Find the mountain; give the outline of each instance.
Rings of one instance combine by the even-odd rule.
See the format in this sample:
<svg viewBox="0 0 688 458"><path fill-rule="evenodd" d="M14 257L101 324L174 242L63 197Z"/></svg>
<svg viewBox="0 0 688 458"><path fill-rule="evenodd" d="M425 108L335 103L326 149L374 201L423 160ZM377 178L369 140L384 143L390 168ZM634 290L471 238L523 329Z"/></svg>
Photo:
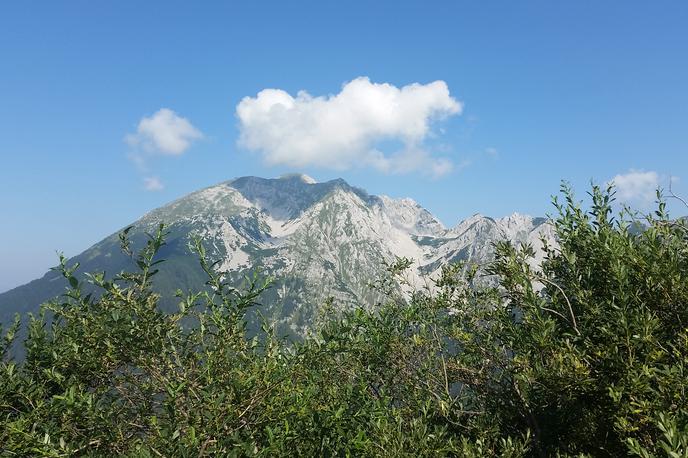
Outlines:
<svg viewBox="0 0 688 458"><path fill-rule="evenodd" d="M385 275L385 262L394 262L395 256L413 259L408 279L411 285L420 285L424 278L435 276L444 264L459 261L485 262L493 256L492 243L502 238L539 245L542 237L553 240L552 227L543 219L516 214L498 219L475 215L450 228L445 228L441 222L413 200L372 195L339 179L319 183L304 175L289 175L274 179L242 177L200 190L150 212L132 224L130 234L134 246L141 246L149 233L161 222L167 223L170 234L159 256L167 261L162 264L154 286L163 296L162 305L167 308L177 307L172 293L179 288L183 290L202 288L205 278L195 255L189 252L190 237L201 236L211 260L221 260L217 268L238 284L245 276L257 271L275 278L275 283L262 297L263 313L275 320L282 331L294 335L303 335L317 316L321 305L331 296L336 307L343 308L376 303L381 298L370 282ZM62 293L67 285L59 274L51 271L41 278L0 295L0 322L9 322L15 312L23 313L38 310L39 304ZM132 260L120 251L118 233L114 233L69 261L81 263L80 272L105 271L109 276L134 267Z"/></svg>

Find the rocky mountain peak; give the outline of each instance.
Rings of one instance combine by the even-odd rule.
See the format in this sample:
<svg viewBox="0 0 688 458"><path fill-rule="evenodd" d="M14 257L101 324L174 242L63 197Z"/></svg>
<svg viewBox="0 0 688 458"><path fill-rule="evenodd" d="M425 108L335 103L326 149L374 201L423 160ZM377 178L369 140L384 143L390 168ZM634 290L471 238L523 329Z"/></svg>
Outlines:
<svg viewBox="0 0 688 458"><path fill-rule="evenodd" d="M197 191L150 212L134 224L130 234L135 243L141 243L151 228L162 222L168 225L170 234L162 256L166 259L156 280L163 296L177 289L197 289L204 284L204 276L188 246L191 237L201 238L211 259L220 261L216 267L229 278L239 282L244 276L259 272L277 279L275 285L262 300L269 314L291 333L304 334L326 298L332 297L340 307L371 306L381 299L378 292L370 287L371 282L386 275L385 264L403 256L412 260L406 288L427 283L427 278L438 275L442 266L457 261L484 263L492 258L494 241L504 238L517 242L539 243L541 237L554 237L542 220L516 214L496 219L476 214L449 229L413 199L371 195L341 179L319 182L299 173L275 178L241 177ZM81 263L85 271L106 271L110 273L133 267L129 258L120 252L116 233L71 260ZM63 287L54 272L34 282L26 293L35 310L39 303L62 292ZM25 286L0 295L0 321L11 318L12 304L21 299Z"/></svg>

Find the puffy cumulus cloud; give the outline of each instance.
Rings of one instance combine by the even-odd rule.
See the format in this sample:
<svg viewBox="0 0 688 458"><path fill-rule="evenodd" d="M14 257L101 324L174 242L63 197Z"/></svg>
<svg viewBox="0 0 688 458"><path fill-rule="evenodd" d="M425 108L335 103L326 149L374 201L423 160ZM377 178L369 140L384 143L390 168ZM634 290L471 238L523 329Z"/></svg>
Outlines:
<svg viewBox="0 0 688 458"><path fill-rule="evenodd" d="M125 140L130 147L143 150L150 153L157 153L176 156L184 153L191 145L193 141L203 138L203 134L185 118L181 117L171 110L163 107L150 117L144 117L140 120L135 133L126 135Z"/></svg>
<svg viewBox="0 0 688 458"><path fill-rule="evenodd" d="M651 204L656 196L656 191L659 186L660 178L656 171L640 171L632 170L625 174L619 174L612 178L609 183L613 183L616 188L616 196L621 202L628 203L635 203L643 205Z"/></svg>
<svg viewBox="0 0 688 458"><path fill-rule="evenodd" d="M164 189L164 185L158 177L152 176L150 177L145 177L143 180L144 189L147 191L160 191Z"/></svg>
<svg viewBox="0 0 688 458"><path fill-rule="evenodd" d="M235 107L240 129L239 145L249 150L259 151L269 165L285 165L296 168L311 166L334 169L347 169L355 166L372 167L386 173L405 173L418 170L434 175L441 175L453 170L450 159L433 157L422 144L430 133L431 122L462 112L462 104L451 96L445 82L437 81L427 84L412 84L399 88L387 83L382 84L372 83L367 77L360 77L343 85L341 91L335 95L314 97L302 90L294 97L281 89L264 89L254 97L246 97ZM399 151L388 153L381 152L381 143L401 143Z"/></svg>

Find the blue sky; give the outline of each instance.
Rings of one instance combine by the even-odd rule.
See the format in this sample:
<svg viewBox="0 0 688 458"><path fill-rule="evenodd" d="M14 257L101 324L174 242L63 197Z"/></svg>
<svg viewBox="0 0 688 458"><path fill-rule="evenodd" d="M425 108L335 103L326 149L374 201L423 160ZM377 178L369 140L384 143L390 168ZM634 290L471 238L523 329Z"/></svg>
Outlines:
<svg viewBox="0 0 688 458"><path fill-rule="evenodd" d="M549 199L565 178L583 195L591 179L602 183L618 175L625 185L624 195L638 207L647 206L642 194L655 183L667 185L669 176L679 177L673 189L686 196L688 189L688 2L432 2L126 2L16 2L0 5L0 259L0 292L35 278L56 262L55 250L74 255L153 208L199 188L242 175L274 176L297 170L322 180L340 177L373 193L412 197L450 226L476 212L500 217L515 211L539 215L550 211ZM322 154L339 154L338 170L306 156L284 158L286 152L260 139L269 138L287 148L278 135L261 137L274 118L260 125L242 122L235 110L244 97L255 104L262 89L279 89L294 97L302 89L314 98L301 100L311 116L329 112L328 105L347 83L365 76L374 90L443 82L449 93L441 97L428 88L426 105L402 105L420 110L417 118L391 125L385 136L360 126L338 140L358 142L352 155L325 144ZM166 147L144 127L164 108L172 111L165 128L182 128ZM440 157L454 165L434 174L418 164L399 168L397 161L407 151L433 161ZM315 149L328 132L312 132L307 117L288 121L314 138ZM372 148L384 154L385 166L369 161ZM426 124L422 134L407 132L414 119ZM239 141L248 130L259 139L251 145ZM313 109L313 100L323 102L325 111Z"/></svg>

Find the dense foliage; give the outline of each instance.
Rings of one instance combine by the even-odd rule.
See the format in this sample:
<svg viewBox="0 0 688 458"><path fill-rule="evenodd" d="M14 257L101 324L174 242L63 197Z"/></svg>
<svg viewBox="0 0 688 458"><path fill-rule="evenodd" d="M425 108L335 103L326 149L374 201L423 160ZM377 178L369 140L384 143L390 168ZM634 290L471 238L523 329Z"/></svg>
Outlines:
<svg viewBox="0 0 688 458"><path fill-rule="evenodd" d="M60 268L70 286L65 296L45 307L49 314L30 318L25 361L12 361L7 352L18 325L4 331L0 370L0 456L130 455L135 456L298 455L315 456L641 456L688 457L688 229L683 222L670 220L660 199L657 212L638 221L625 212L612 216L613 191L593 187L591 209L583 210L566 187L554 223L558 245L545 247L545 261L539 266L532 262L533 247L498 243L496 259L485 271L471 266L447 265L433 287L402 298L390 277L375 284L390 297L384 304L335 315L336 303L324 308L312 336L297 344L276 336L267 323L259 334L248 338L245 318L269 283L253 278L241 289L232 288L207 260L200 240L194 244L210 287L204 292L179 293L179 312L163 314L151 286L165 234L163 226L135 258L140 270L107 279L103 273L91 273L89 280L102 294L89 296L64 259ZM388 267L391 275L401 273L410 263L403 259ZM127 235L122 233L122 249L129 251ZM486 275L497 281L475 281Z"/></svg>

